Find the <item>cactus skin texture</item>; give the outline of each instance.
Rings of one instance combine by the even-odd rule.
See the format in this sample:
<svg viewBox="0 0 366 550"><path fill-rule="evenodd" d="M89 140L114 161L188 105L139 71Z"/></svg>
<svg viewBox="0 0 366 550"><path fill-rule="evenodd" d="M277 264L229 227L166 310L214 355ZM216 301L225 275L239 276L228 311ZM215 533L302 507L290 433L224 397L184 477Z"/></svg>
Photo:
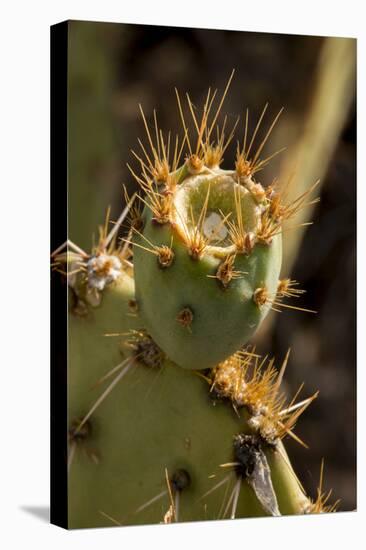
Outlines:
<svg viewBox="0 0 366 550"><path fill-rule="evenodd" d="M180 202L187 201L183 212L179 213L172 208L171 220L164 224L156 223L151 209L146 207L143 215L144 227L142 234L136 236L134 252L136 295L146 327L155 340L179 366L190 369L204 369L212 367L233 353L248 341L270 309L270 304L257 305L253 298L255 290L260 287L266 287L270 295L276 294L281 264L281 235L276 235L270 244L258 243L239 251L232 241L228 230L223 223L223 218L235 210L235 195L240 203L244 238L247 234L254 239L260 220L261 205L258 205L248 190L236 182L233 176L217 168L215 177L210 174L188 177L182 182L173 196L178 195ZM191 226L189 218L181 221L191 208L198 211L194 219L199 219L201 211L206 210L206 224L212 219L216 224L218 239L212 237L211 244L202 244L203 250L194 257L192 250L195 228ZM146 253L145 246L153 246L154 250L170 249L174 257L170 266L161 266L160 256ZM191 312L191 317L185 322L179 315L185 311ZM201 225L205 237L205 221ZM209 227L206 232L216 232ZM205 206L205 196L208 200Z"/></svg>
<svg viewBox="0 0 366 550"><path fill-rule="evenodd" d="M207 390L207 384L198 376L182 369L165 359L160 365L153 366L137 362L84 425L85 437L81 428L79 438L74 438L76 449L69 477L69 527L92 527L109 525L110 521L104 516L103 512L120 522L141 524L161 521L169 506L165 470L171 475L181 469L187 470L191 479L190 486L182 490L180 506L182 520L205 519L205 514L212 518L220 511L216 494L198 501L214 485L208 477L210 473L223 476L217 466L232 459L232 434L240 429L241 423L232 408L216 404ZM133 280L123 274L120 279L105 289L100 307L93 308L85 317L70 316L69 411L70 422L77 426L77 419L82 419L106 384L94 387L96 382L123 360L119 338L105 337L105 333L131 327L128 302L133 298ZM133 513L164 490L164 495L141 512ZM261 516L261 508L247 489L255 512ZM246 500L244 498L241 513L245 515Z"/></svg>
<svg viewBox="0 0 366 550"><path fill-rule="evenodd" d="M243 149L238 148L234 171L220 170L221 157L233 136L234 128L225 142L223 129L215 145L210 138L229 85L229 81L212 122L208 122L212 99L208 93L201 122L196 119L189 97L188 101L198 135L196 149L190 143L179 95L178 100L184 131L184 140L176 145L172 161L155 117L156 141L155 145L142 112L152 158L141 143L145 161L135 154L141 166L141 176L130 169L146 194L142 214L133 199L109 231L109 216L100 231L99 243L89 254L69 241L52 253L52 267L67 276L69 288L68 443L69 497L69 527L73 528L186 521L335 511L336 505L328 505L329 494L322 493L323 465L317 501L313 502L304 491L293 470L282 440L289 436L306 446L294 430L296 422L318 394L296 402L282 394L281 384L289 358L289 353L278 370L269 358L262 359L247 342L271 308L289 307L282 300L299 297L303 293L290 278L279 280L282 251L281 224L304 206L308 193L288 205L273 185L264 189L253 177L269 159L258 158L279 114L255 153L250 152L266 107L251 138L248 134L248 112L246 116ZM118 230L128 215L132 224L127 238L118 241ZM179 163L185 144L189 147L184 164Z"/></svg>
<svg viewBox="0 0 366 550"><path fill-rule="evenodd" d="M169 507L169 500L165 472L173 479L174 474L182 470L189 474L189 484L175 494L175 502L179 493L179 522L230 517L232 506L226 512L225 490L229 496L238 479L232 468L227 472L219 466L233 462L233 435L246 428L247 412L242 408L239 415L229 403L217 398L210 392L206 381L194 372L182 369L164 357L155 364L145 364L142 359L134 363L131 368L79 430L80 422L108 384L100 379L114 367L124 361L121 350L128 356L132 353L127 336L121 347L119 338L103 336L110 331L121 330L140 325L138 318L130 314L130 304L133 299L133 280L123 272L120 278L105 289L100 305L81 317L75 314L70 317L69 407L70 431L70 445L74 445L69 477L69 527L74 528L105 526L113 523L130 524L160 523ZM286 479L292 492L290 500L286 490L277 501L282 513L294 513L306 499L295 477L288 475L288 465L282 454L278 454L274 470L281 479L273 481L282 487L281 475ZM235 512L236 517L259 516L267 515L250 486L244 480L240 485L240 495ZM274 451L269 446L266 452L270 461ZM150 501L161 496L144 508Z"/></svg>

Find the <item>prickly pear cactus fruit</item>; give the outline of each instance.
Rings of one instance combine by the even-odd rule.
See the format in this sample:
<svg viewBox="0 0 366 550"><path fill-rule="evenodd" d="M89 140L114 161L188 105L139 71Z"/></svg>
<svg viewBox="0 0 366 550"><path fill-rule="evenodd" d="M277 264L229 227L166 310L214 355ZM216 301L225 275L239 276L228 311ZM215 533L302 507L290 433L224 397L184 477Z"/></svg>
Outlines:
<svg viewBox="0 0 366 550"><path fill-rule="evenodd" d="M253 132L249 135L249 115L246 111L243 144L238 146L234 167L229 171L220 168L224 153L233 137L238 121L225 139L226 117L221 128L217 125L217 138L212 136L226 93L227 87L215 113L210 115L215 98L208 93L200 121L188 95L188 106L197 135L196 145L191 143L183 109L178 93L178 103L184 134L181 144L176 138L174 154L170 155L170 133L166 138L158 127L156 113L154 117L155 131L151 131L141 108L148 144L139 141L142 153L133 152L140 165L140 174L129 167L146 196L140 198L144 207L142 213L132 226L128 242L133 245L136 295L142 318L148 331L173 361L184 368L199 370L212 367L233 353L249 340L272 307L278 306L285 294L278 290L282 256L282 222L296 213L303 205L305 197L300 197L291 204L286 204L274 185L264 188L254 177L280 150L261 160L260 156L268 138L282 111L278 113L255 151L254 147L262 120L267 108L266 104ZM186 146L185 162L179 162Z"/></svg>
<svg viewBox="0 0 366 550"><path fill-rule="evenodd" d="M257 300L257 289L264 288L270 297L276 295L281 265L281 234L276 234L269 242L259 241L262 215L268 206L265 193L258 199L238 178L235 172L202 169L200 174L186 177L169 195L169 214L163 221L155 216L150 203L143 213L143 230L134 237L134 256L136 291L136 297L147 329L172 360L184 368L197 369L209 368L226 358L248 341L270 309L270 302Z"/></svg>

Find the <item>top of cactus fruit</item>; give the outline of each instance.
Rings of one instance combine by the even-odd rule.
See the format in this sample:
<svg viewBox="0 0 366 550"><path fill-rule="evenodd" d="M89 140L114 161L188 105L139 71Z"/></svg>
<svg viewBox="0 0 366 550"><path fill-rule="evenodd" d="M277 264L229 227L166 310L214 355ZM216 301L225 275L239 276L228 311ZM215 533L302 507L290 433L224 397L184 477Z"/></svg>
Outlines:
<svg viewBox="0 0 366 550"><path fill-rule="evenodd" d="M183 240L192 247L194 239L201 240L204 247L218 253L223 252L228 253L228 248L235 253L235 249L228 222L235 224L240 219L242 223L242 232L246 234L252 232L256 232L260 222L261 208L256 202L251 193L237 182L233 176L233 172L222 170L218 168L198 175L187 177L178 188L173 198L172 221Z"/></svg>
<svg viewBox="0 0 366 550"><path fill-rule="evenodd" d="M282 221L294 216L307 202L307 198L317 183L304 194L289 204L284 203L285 192L276 192L274 184L265 188L254 179L254 175L265 167L273 157L282 152L283 148L262 159L261 154L283 110L280 109L257 147L255 146L263 120L268 108L268 102L264 107L252 133L249 132L249 110L245 112L243 143L238 142L234 170L224 170L220 168L224 153L232 140L239 122L238 117L231 130L227 131L227 116L220 126L219 118L233 75L233 71L215 110L214 107L217 91L208 90L200 119L188 93L187 98L188 110L196 137L193 141L183 105L177 90L178 109L184 134L181 140L176 135L175 144L169 131L165 136L158 125L157 116L154 109L154 130L151 131L141 105L140 109L147 138L147 145L138 140L142 153L132 152L140 165L140 174L127 165L132 174L147 196L142 202L152 210L154 219L159 224L173 223L185 240L192 226L198 224L201 230L195 232L195 240L204 241L206 246L225 248L232 246L236 252L247 252L253 244L253 239L268 245L274 236L282 231ZM232 193L219 193L228 185L232 188ZM181 163L181 157L185 155L185 162ZM197 247L203 246L202 242Z"/></svg>

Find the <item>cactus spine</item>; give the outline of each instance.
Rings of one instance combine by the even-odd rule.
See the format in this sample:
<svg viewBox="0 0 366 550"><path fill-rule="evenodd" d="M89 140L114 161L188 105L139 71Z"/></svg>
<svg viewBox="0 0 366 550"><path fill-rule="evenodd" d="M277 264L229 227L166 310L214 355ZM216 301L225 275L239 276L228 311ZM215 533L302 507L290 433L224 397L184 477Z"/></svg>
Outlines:
<svg viewBox="0 0 366 550"><path fill-rule="evenodd" d="M208 93L200 121L188 95L188 104L197 136L196 143L191 142L180 98L177 94L184 135L181 141L177 138L171 159L170 133L165 139L154 114L154 134L141 109L148 145L141 143L142 157L135 152L141 171L130 169L146 196L140 197L142 212L136 205L134 196L110 232L108 220L100 232L99 244L88 254L70 242L66 254L61 248L53 253L54 268L67 271L70 290L69 442L69 523L74 527L180 521L318 512L332 510L320 489L317 502L310 501L295 474L281 440L289 436L306 446L294 431L297 420L318 394L299 400L297 394L288 403L280 387L289 359L289 353L278 370L273 359L263 358L247 343L270 309L295 308L283 301L303 294L292 279L279 279L282 253L281 222L295 215L305 204L314 187L289 205L273 186L265 188L253 178L276 153L261 160L261 152L281 112L275 117L255 153L253 149L267 106L258 121L253 134L249 135L249 115L246 111L243 144L238 146L235 167L229 171L219 167L238 123L225 139L226 118L214 141L212 137L231 79L213 114L214 94ZM118 241L118 230L127 215L132 223L127 237ZM180 163L185 147L187 155Z"/></svg>

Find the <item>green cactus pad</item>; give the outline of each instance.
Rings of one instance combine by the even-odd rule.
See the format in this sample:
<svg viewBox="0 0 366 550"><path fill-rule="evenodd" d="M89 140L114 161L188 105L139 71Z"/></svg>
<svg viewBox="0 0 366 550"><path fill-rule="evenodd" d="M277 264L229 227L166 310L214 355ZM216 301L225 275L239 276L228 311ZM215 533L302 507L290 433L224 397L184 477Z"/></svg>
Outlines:
<svg viewBox="0 0 366 550"><path fill-rule="evenodd" d="M245 408L234 409L231 403L212 392L205 376L181 368L172 363L141 328L139 305L135 300L133 280L124 272L103 290L99 307L89 307L80 314L69 314L68 416L69 420L69 493L68 508L70 528L156 523L163 522L171 503L167 487L168 475L179 521L190 521L237 517L263 516L268 514L254 484L238 476L235 470L234 437L239 433L250 433L247 422L248 414ZM307 502L293 473L282 445L278 442L278 451L276 446L265 447L280 513L303 513ZM119 365L129 366L126 373L80 427L87 414L122 370L113 371ZM233 496L240 486L237 502Z"/></svg>
<svg viewBox="0 0 366 550"><path fill-rule="evenodd" d="M169 507L169 498L167 493L137 513L139 508L167 489L165 469L171 479L182 470L189 474L190 484L180 492L179 521L217 519L224 511L225 489L232 490L236 479L234 471L220 468L220 464L232 461L232 445L234 433L243 430L244 417L239 418L229 403L215 402L206 381L193 372L186 371L165 360L161 365L136 363L113 389L70 442L69 447L74 443L75 447L69 475L69 527L74 528L112 526L115 519L122 524L141 524L162 522ZM96 386L102 377L125 359L120 353L119 338L104 336L119 330L123 333L140 325L137 317L131 314L129 305L133 299L133 280L124 274L104 290L100 306L92 309L85 317L70 315L69 324L69 423L71 430L75 429L114 377ZM244 482L235 516L265 515L252 490ZM229 475L228 481L206 496L207 492Z"/></svg>

